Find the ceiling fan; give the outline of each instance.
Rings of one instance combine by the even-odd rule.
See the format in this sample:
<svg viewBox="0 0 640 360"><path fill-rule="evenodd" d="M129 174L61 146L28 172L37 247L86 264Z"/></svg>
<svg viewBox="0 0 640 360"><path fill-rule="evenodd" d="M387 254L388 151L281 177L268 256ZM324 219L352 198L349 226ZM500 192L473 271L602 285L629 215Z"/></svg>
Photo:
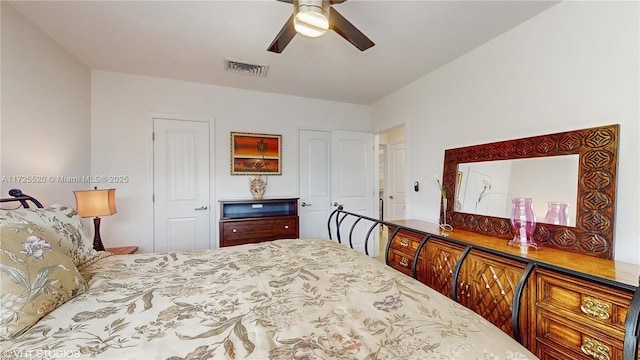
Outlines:
<svg viewBox="0 0 640 360"><path fill-rule="evenodd" d="M360 50L363 51L375 45L372 41L359 30L331 6L345 2L347 0L276 0L294 5L294 12L287 21L269 47L268 51L277 53L281 53L288 44L297 33L310 37L315 37L320 36L330 29L334 31L353 45Z"/></svg>

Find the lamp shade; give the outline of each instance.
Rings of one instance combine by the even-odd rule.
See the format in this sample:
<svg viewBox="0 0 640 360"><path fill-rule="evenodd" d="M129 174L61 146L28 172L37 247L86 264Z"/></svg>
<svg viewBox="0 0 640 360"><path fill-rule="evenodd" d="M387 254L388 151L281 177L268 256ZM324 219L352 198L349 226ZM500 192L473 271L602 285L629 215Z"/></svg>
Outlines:
<svg viewBox="0 0 640 360"><path fill-rule="evenodd" d="M93 217L106 216L114 214L117 212L115 202L115 189L99 189L95 188L92 190L88 190L74 191L76 202L77 211L81 217Z"/></svg>

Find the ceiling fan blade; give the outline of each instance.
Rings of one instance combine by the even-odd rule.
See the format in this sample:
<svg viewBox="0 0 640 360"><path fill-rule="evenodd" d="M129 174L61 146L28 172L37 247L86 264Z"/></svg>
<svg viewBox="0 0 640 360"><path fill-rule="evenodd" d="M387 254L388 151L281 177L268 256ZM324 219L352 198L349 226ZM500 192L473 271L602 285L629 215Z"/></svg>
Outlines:
<svg viewBox="0 0 640 360"><path fill-rule="evenodd" d="M293 4L293 0L277 0L277 1L286 3Z"/></svg>
<svg viewBox="0 0 640 360"><path fill-rule="evenodd" d="M330 28L332 29L349 42L360 50L363 51L375 45L372 41L332 7L330 11L329 18Z"/></svg>
<svg viewBox="0 0 640 360"><path fill-rule="evenodd" d="M273 52L277 53L281 53L288 44L296 34L294 27L294 15L291 15L280 31L275 38L267 50Z"/></svg>

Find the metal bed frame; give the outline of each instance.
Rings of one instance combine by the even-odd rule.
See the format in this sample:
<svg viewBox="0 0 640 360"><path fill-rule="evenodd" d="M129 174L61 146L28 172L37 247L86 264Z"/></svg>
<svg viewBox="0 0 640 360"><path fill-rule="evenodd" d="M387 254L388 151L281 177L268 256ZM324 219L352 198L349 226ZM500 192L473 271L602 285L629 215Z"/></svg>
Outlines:
<svg viewBox="0 0 640 360"><path fill-rule="evenodd" d="M354 231L359 223L364 220L372 223L366 233L364 248L365 254L369 255L368 249L372 233L378 226L389 226L396 229L389 235L385 250L385 263L389 266L389 259L388 255L391 244L399 231L404 229L416 233L424 234L414 256L412 266L412 277L417 280L417 267L419 255L430 238L438 238L437 236L414 229L373 218L346 211L339 205L330 215L327 224L329 239L333 240L333 234L335 234L337 243L343 243L343 234L349 246L354 250L353 239ZM561 269L545 264L541 264L534 260L522 258L501 253L489 248L464 243L447 237L447 241L466 247L455 267L451 295L452 300L459 302L456 285L458 276L465 258L470 251L475 248L485 252L497 254L527 264L526 268L521 276L515 289L512 310L512 327L514 331L514 338L522 344L522 334L520 334L520 303L528 278L536 267L549 268L566 272L566 269ZM634 288L628 288L634 292L628 311L628 315L625 321L625 334L623 348L623 360L637 360L640 352L640 284ZM351 224L350 228L345 229L344 221L349 217ZM588 275L575 273L570 271L574 275L591 279ZM598 282L603 282L603 279L597 279Z"/></svg>
<svg viewBox="0 0 640 360"><path fill-rule="evenodd" d="M348 231L347 236L349 246L354 250L353 235L357 225L364 219L371 223L366 233L364 248L365 255L369 255L369 244L373 231L380 226L390 226L396 229L390 235L385 248L385 263L389 265L388 253L392 242L399 232L403 229L424 234L414 256L412 266L412 277L417 280L417 267L419 255L429 239L434 235L374 218L345 211L342 206L338 206L330 215L327 224L328 236L332 241L334 232L338 243L343 243L343 222L348 218L353 221ZM623 349L623 360L638 360L640 335L640 285L635 290L625 322L625 335ZM536 266L544 266L532 260L513 257L514 260L524 262L528 264L515 289L512 313L514 336L517 341L522 343L519 316L520 308L519 304L528 278ZM11 189L9 192L10 198L1 198L0 203L19 202L23 208L29 208L29 201L38 208L43 208L42 204L32 196L25 194L19 189ZM455 268L453 285L455 284L465 257L474 247L490 253L496 253L491 249L467 244L451 239L446 240L466 247ZM456 287L452 285L452 299L459 303Z"/></svg>
<svg viewBox="0 0 640 360"><path fill-rule="evenodd" d="M23 208L30 208L28 201L31 201L35 207L39 208L43 208L43 206L38 200L31 196L23 193L20 189L12 189L8 192L11 197L9 198L0 198L0 203L19 202Z"/></svg>

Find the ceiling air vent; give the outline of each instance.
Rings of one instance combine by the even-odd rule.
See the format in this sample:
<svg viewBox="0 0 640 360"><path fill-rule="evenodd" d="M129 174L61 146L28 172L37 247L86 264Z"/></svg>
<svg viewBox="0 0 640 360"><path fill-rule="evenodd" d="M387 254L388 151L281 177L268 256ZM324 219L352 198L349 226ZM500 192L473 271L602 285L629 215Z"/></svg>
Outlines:
<svg viewBox="0 0 640 360"><path fill-rule="evenodd" d="M225 70L229 72L237 73L262 77L266 77L268 68L268 66L264 65L260 65L244 63L236 61L226 59L224 60L225 66Z"/></svg>

